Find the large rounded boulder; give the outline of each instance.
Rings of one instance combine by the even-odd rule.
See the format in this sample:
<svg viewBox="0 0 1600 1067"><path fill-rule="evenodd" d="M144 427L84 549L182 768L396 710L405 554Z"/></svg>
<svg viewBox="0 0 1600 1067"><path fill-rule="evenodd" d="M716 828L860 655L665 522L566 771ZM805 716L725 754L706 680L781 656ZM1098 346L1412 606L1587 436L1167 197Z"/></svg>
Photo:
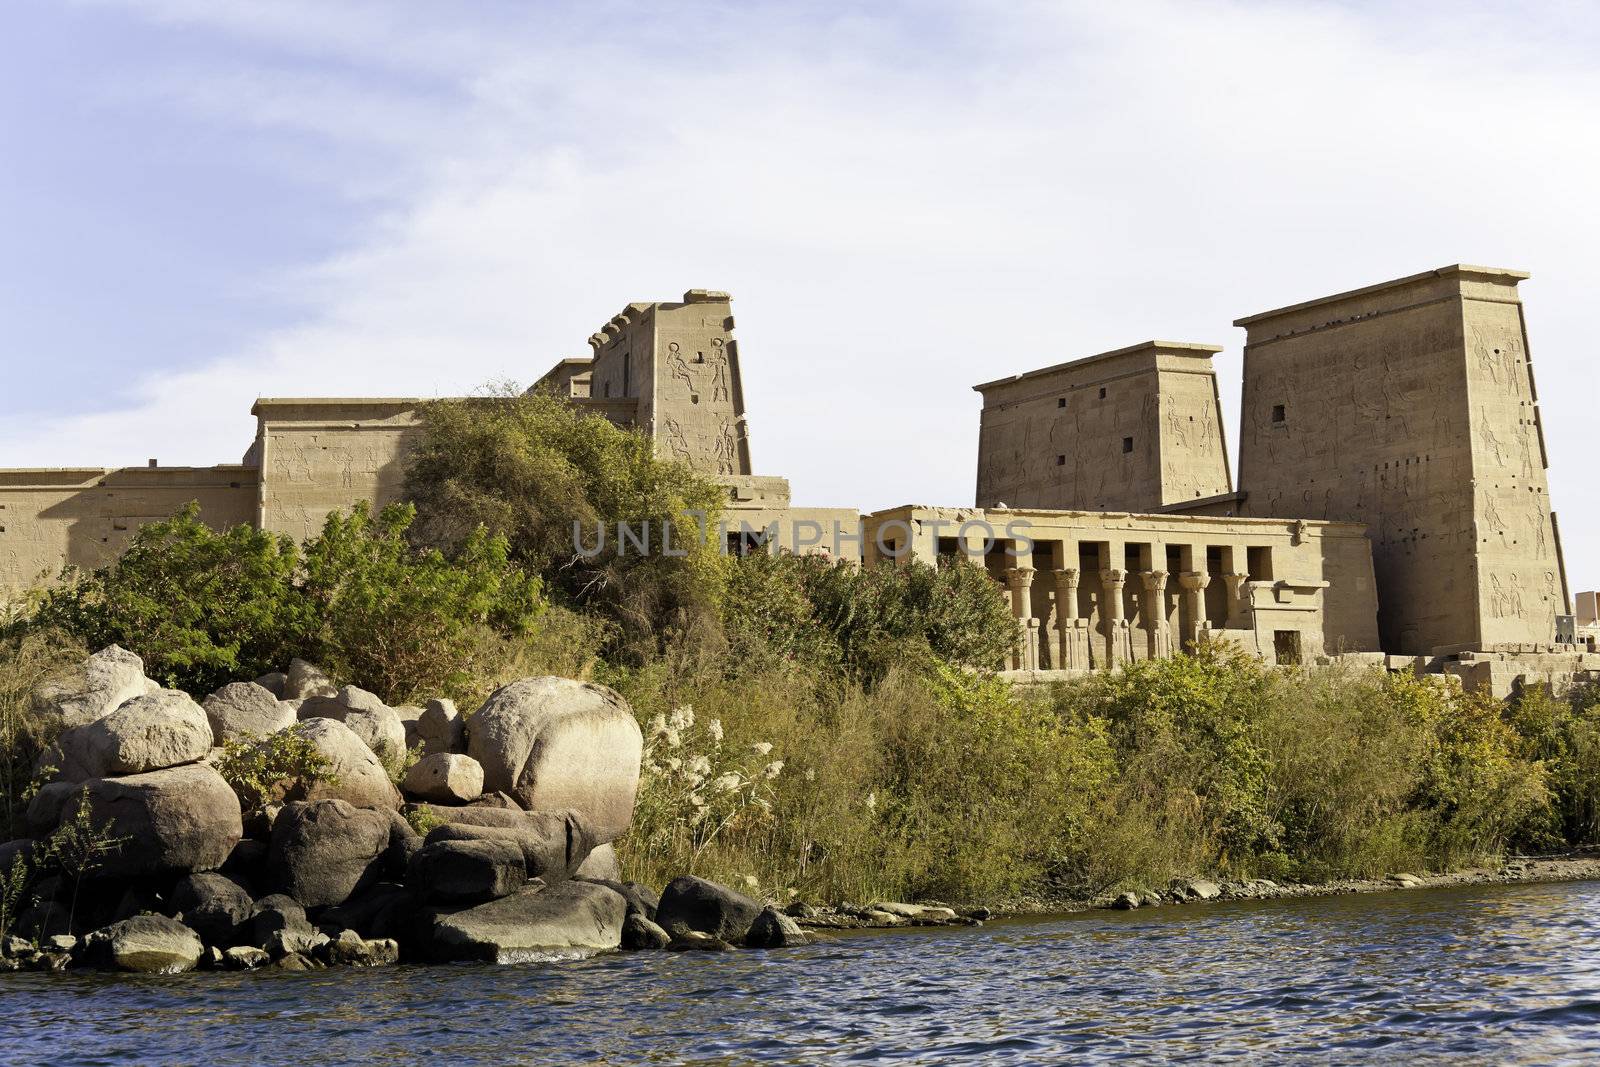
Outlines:
<svg viewBox="0 0 1600 1067"><path fill-rule="evenodd" d="M300 722L294 729L302 737L309 741L329 764L330 778L297 781L290 788L284 799L292 801L339 799L358 807L377 807L398 809L401 802L400 794L377 756L351 729L340 722L326 718L312 718Z"/></svg>
<svg viewBox="0 0 1600 1067"><path fill-rule="evenodd" d="M266 737L296 724L297 716L293 707L281 701L266 687L254 682L234 682L223 687L205 699L203 708L212 728L214 745L221 746L232 741Z"/></svg>
<svg viewBox="0 0 1600 1067"><path fill-rule="evenodd" d="M763 911L763 905L737 892L707 880L692 876L682 876L670 882L663 891L656 909L655 922L672 935L678 936L685 930L711 935L730 944L743 944L752 926Z"/></svg>
<svg viewBox="0 0 1600 1067"><path fill-rule="evenodd" d="M121 878L178 874L218 869L244 834L240 805L232 788L213 768L198 763L129 776L89 780L82 788L88 800L89 818L94 826L103 827L115 843L101 858L96 877ZM63 819L72 813L76 804L70 799L60 808Z"/></svg>
<svg viewBox="0 0 1600 1067"><path fill-rule="evenodd" d="M85 943L85 954L92 962L126 971L171 974L193 970L204 951L200 938L180 921L157 915L137 915L91 933Z"/></svg>
<svg viewBox="0 0 1600 1067"><path fill-rule="evenodd" d="M114 710L128 700L157 690L159 686L144 675L142 658L116 645L112 645L94 654L65 677L39 687L31 695L32 709L35 715L70 728L91 722Z"/></svg>
<svg viewBox="0 0 1600 1067"><path fill-rule="evenodd" d="M643 739L631 708L618 694L602 685L549 676L516 681L498 689L467 723L467 753L483 766L485 792L504 791L530 812L572 808L582 816L600 844L616 839L630 824L639 778Z"/></svg>
<svg viewBox="0 0 1600 1067"><path fill-rule="evenodd" d="M204 710L182 691L160 690L154 693L137 696L97 720L64 732L58 742L70 768L91 778L141 774L198 761L212 748L213 730Z"/></svg>
<svg viewBox="0 0 1600 1067"><path fill-rule="evenodd" d="M559 954L615 949L620 945L627 905L622 895L595 883L569 881L546 889L534 883L499 899L465 908L432 908L424 912L418 930L420 955L439 962L457 960L509 963L524 962Z"/></svg>
<svg viewBox="0 0 1600 1067"><path fill-rule="evenodd" d="M288 804L274 821L268 862L281 890L307 908L340 904L377 881L383 872L384 859L390 843L391 827L388 812L355 807L339 799Z"/></svg>

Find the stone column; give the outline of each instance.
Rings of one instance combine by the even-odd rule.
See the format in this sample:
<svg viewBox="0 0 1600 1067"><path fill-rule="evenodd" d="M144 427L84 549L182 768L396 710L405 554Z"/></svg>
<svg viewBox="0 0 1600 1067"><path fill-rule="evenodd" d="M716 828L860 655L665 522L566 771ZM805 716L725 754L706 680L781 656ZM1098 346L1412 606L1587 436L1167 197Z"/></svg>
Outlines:
<svg viewBox="0 0 1600 1067"><path fill-rule="evenodd" d="M1171 653L1170 633L1166 616L1165 592L1168 575L1164 570L1153 570L1140 573L1143 589L1141 602L1145 633L1145 644L1148 658L1159 659L1168 657Z"/></svg>
<svg viewBox="0 0 1600 1067"><path fill-rule="evenodd" d="M1235 572L1222 575L1228 590L1227 629L1252 629L1253 623L1248 617L1247 605L1245 603L1245 584L1248 580L1248 574Z"/></svg>
<svg viewBox="0 0 1600 1067"><path fill-rule="evenodd" d="M1201 634L1209 631L1210 625L1206 618L1204 592L1210 583L1210 575L1203 572L1182 572L1179 576L1184 606L1180 613L1180 617L1186 616L1188 621L1183 624L1182 641L1187 646L1196 646L1201 640Z"/></svg>
<svg viewBox="0 0 1600 1067"><path fill-rule="evenodd" d="M1078 597L1079 571L1075 568L1064 568L1053 571L1056 586L1058 666L1065 669L1088 670L1091 665L1089 649L1088 621L1078 616Z"/></svg>
<svg viewBox="0 0 1600 1067"><path fill-rule="evenodd" d="M1012 657L1012 668L1020 670L1037 670L1037 657L1038 621L1031 616L1031 587L1035 571L1032 567L1015 567L1006 571L1013 615L1017 622L1018 632L1018 646Z"/></svg>
<svg viewBox="0 0 1600 1067"><path fill-rule="evenodd" d="M1131 645L1127 622L1123 613L1122 594L1127 572L1113 568L1108 568L1101 571L1103 621L1107 663L1111 668L1131 661Z"/></svg>

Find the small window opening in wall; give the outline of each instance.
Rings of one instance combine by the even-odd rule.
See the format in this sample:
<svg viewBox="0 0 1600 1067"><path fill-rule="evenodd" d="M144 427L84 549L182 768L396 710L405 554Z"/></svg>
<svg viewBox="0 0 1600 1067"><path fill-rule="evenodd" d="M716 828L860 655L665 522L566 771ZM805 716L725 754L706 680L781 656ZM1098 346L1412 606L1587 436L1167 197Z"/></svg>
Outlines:
<svg viewBox="0 0 1600 1067"><path fill-rule="evenodd" d="M1281 404L1277 404L1272 407L1271 418L1273 423L1282 423L1286 421L1286 412L1285 405Z"/></svg>
<svg viewBox="0 0 1600 1067"><path fill-rule="evenodd" d="M1058 408L1065 408L1067 405L1067 401L1065 397L1061 397L1063 398L1058 398Z"/></svg>
<svg viewBox="0 0 1600 1067"><path fill-rule="evenodd" d="M1292 666L1301 664L1301 634L1297 631L1281 631L1274 631L1274 649L1276 664L1286 666Z"/></svg>
<svg viewBox="0 0 1600 1067"><path fill-rule="evenodd" d="M1134 439L1131 437L1124 437L1122 440L1122 453L1131 453L1134 449Z"/></svg>
<svg viewBox="0 0 1600 1067"><path fill-rule="evenodd" d="M1065 466L1066 458L1064 454L1058 454L1056 458L1056 464L1059 466Z"/></svg>
<svg viewBox="0 0 1600 1067"><path fill-rule="evenodd" d="M698 394L691 394L690 399L692 404L699 404L699 398Z"/></svg>
<svg viewBox="0 0 1600 1067"><path fill-rule="evenodd" d="M1107 391L1106 387L1100 387L1098 390L1098 399L1105 399L1107 395Z"/></svg>

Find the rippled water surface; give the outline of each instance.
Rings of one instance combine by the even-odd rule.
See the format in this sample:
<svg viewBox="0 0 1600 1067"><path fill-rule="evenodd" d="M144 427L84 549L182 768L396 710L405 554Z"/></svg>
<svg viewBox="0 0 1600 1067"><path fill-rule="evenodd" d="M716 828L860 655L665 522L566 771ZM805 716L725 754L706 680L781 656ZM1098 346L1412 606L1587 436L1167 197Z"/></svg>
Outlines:
<svg viewBox="0 0 1600 1067"><path fill-rule="evenodd" d="M1006 1063L1297 1058L1317 1062L1596 1063L1600 1055L1600 883L1575 883L1091 913L1055 919L995 923L981 929L899 931L853 936L782 953L612 955L583 961L533 965L136 977L89 974L0 976L0 1058L9 1063L333 1063L430 1059L450 1063L650 1062L655 1063L989 1062Z"/></svg>

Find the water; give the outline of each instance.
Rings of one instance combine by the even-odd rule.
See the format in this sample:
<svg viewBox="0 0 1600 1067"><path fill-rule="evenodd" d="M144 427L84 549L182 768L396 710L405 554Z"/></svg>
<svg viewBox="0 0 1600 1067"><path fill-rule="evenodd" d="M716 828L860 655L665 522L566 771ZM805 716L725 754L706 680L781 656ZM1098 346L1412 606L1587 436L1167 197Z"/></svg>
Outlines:
<svg viewBox="0 0 1600 1067"><path fill-rule="evenodd" d="M982 929L908 930L849 936L807 948L771 953L614 955L552 964L151 977L100 975L0 975L0 1059L7 1063L329 1064L430 1058L445 1063L871 1063L1279 1060L1337 1063L1600 1063L1600 882L1404 892L1310 900L1230 903L994 923Z"/></svg>

